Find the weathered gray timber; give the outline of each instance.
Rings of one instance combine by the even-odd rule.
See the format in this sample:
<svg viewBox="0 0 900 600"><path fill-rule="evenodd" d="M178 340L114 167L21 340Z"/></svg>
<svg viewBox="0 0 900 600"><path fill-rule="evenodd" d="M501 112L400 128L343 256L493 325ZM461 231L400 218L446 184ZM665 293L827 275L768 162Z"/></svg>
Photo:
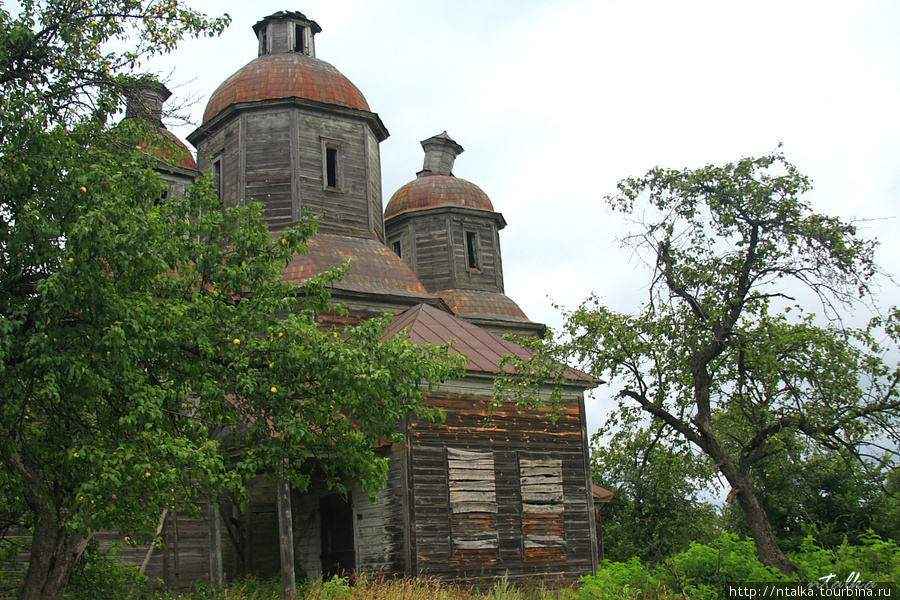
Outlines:
<svg viewBox="0 0 900 600"><path fill-rule="evenodd" d="M265 217L273 231L291 225L306 208L321 217L320 232L373 238L384 242L379 144L389 134L376 114L371 112L361 93L332 66L316 58L313 37L321 28L298 13L277 13L256 24L254 30L259 38L259 56L227 80L211 97L202 126L187 137L198 149L198 169L211 172L221 183L220 199L227 205L249 198L263 203Z"/></svg>
<svg viewBox="0 0 900 600"><path fill-rule="evenodd" d="M495 411L489 425L486 421L490 399L480 394L443 392L432 395L431 401L445 411L448 419L443 427L424 422L412 422L408 429L409 492L413 526L414 561L412 574L467 581L506 576L514 580L535 575L570 580L596 569L598 557L593 522L593 511L585 453L586 437L583 433L583 399L574 397L566 401L564 410L554 424L547 409L520 412L508 404Z"/></svg>

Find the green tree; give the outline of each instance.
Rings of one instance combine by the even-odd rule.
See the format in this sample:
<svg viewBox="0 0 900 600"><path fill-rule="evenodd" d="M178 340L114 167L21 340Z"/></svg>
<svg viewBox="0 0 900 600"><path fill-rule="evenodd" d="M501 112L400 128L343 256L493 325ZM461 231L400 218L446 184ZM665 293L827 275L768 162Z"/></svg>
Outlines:
<svg viewBox="0 0 900 600"><path fill-rule="evenodd" d="M592 447L592 475L595 482L612 490L615 494L609 504L603 506L604 546L608 560L625 562L634 557L647 562L658 562L676 553L686 550L691 542L710 543L720 534L719 517L715 508L705 496L715 471L707 458L696 455L686 443L668 439L672 434L660 423L649 426L632 423L606 437L604 430L594 435Z"/></svg>
<svg viewBox="0 0 900 600"><path fill-rule="evenodd" d="M387 322L378 319L339 331L320 331L314 314L330 308L326 286L341 273L329 273L301 287L284 283L280 270L316 230L309 218L273 237L253 203L222 210L208 180L198 181L183 197L162 201L165 184L156 176L159 158L140 149L158 147L160 156L179 156L156 131L135 120L112 122L122 98L140 80L128 71L144 56L169 49L183 35L219 31L225 21L207 19L173 0L27 0L17 18L0 10L0 364L0 535L14 527L31 531L30 562L17 591L21 599L60 599L79 559L97 529L117 528L131 536L154 531L161 507L193 511L205 490L241 491L246 476L266 471L302 490L309 484L302 463L315 456L335 483L342 473L356 477L372 493L383 484L387 464L373 453L379 443L395 437L395 423L415 412L440 418L422 407L427 387L457 372L447 348L417 347L401 339L382 340ZM0 556L7 556L6 539L0 539ZM119 46L130 50L103 50L113 41Z"/></svg>
<svg viewBox="0 0 900 600"><path fill-rule="evenodd" d="M753 480L768 458L785 453L785 443L799 435L813 446L846 450L871 460L891 459L877 444L897 441L900 369L885 362L885 346L897 341L900 316L896 310L861 329L844 328L834 319L822 325L787 294L792 290L810 289L830 316L866 295L878 270L873 260L875 242L859 237L852 223L815 213L800 197L811 185L779 152L765 157L683 171L655 168L641 178L620 181L618 193L608 198L611 207L635 218L639 231L623 241L651 266L650 299L633 315L616 313L594 297L567 315L562 339L539 342L531 372L546 372L552 361L577 361L591 374L617 382L620 411L641 410L708 457L731 488L730 498L741 508L762 563L789 574L796 570L780 547Z"/></svg>
<svg viewBox="0 0 900 600"><path fill-rule="evenodd" d="M866 469L856 457L822 447L811 447L801 439L785 440L785 450L764 460L752 474L754 486L781 546L788 552L797 551L810 535L820 547L835 549L845 543L860 544L869 531L885 539L897 539L900 523L891 511L892 501L882 486L887 483L885 473L877 468ZM749 533L744 515L735 503L725 510L727 529L743 534Z"/></svg>

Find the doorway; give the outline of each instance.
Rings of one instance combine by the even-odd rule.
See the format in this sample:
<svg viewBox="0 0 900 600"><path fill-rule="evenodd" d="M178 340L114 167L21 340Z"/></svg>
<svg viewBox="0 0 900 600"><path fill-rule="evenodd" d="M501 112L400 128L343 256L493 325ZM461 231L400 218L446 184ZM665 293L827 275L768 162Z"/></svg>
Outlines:
<svg viewBox="0 0 900 600"><path fill-rule="evenodd" d="M349 493L346 498L338 494L334 494L322 497L319 504L321 539L321 553L322 571L324 579L328 580L336 575L342 577L351 575L356 568L355 559L352 498Z"/></svg>

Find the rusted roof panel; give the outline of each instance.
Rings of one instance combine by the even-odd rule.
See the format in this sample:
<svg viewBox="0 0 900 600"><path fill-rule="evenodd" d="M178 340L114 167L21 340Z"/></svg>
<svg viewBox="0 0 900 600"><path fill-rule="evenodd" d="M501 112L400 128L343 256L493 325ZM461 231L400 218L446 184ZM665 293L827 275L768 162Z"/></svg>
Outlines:
<svg viewBox="0 0 900 600"><path fill-rule="evenodd" d="M394 193L385 210L385 219L388 220L403 213L448 206L456 206L494 212L493 207L489 198L478 186L466 180L450 175L430 175L418 178L406 184Z"/></svg>
<svg viewBox="0 0 900 600"><path fill-rule="evenodd" d="M428 293L405 262L378 240L328 234L318 234L308 241L308 254L295 256L283 271L283 275L287 281L300 283L333 267L340 267L348 259L353 259L348 274L334 286L339 289L362 292L414 296L424 296Z"/></svg>
<svg viewBox="0 0 900 600"><path fill-rule="evenodd" d="M595 500L603 503L607 503L611 501L614 495L612 491L606 489L594 483L592 486L592 493Z"/></svg>
<svg viewBox="0 0 900 600"><path fill-rule="evenodd" d="M223 82L210 98L202 121L206 123L230 105L244 102L295 97L369 112L369 105L357 87L329 63L297 52L262 55L246 65Z"/></svg>
<svg viewBox="0 0 900 600"><path fill-rule="evenodd" d="M420 304L396 316L385 337L391 337L406 331L411 342L418 344L440 344L452 342L451 351L456 354L464 354L470 362L465 367L467 371L488 373L513 372L512 366L506 365L501 370L500 361L504 355L514 355L526 360L530 355L529 351L463 319L427 305ZM574 381L597 382L589 375L567 368L566 379Z"/></svg>
<svg viewBox="0 0 900 600"><path fill-rule="evenodd" d="M521 322L531 322L518 305L510 298L503 293L475 290L449 289L436 292L435 294L445 300L455 314L464 317L478 317Z"/></svg>

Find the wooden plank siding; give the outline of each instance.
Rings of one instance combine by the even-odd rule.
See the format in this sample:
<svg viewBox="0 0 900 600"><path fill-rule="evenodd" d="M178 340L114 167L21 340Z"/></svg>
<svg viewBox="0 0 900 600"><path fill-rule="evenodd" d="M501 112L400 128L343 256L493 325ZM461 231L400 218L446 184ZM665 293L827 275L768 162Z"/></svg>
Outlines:
<svg viewBox="0 0 900 600"><path fill-rule="evenodd" d="M430 401L447 413L444 426L414 420L408 425L410 501L416 563L411 574L466 581L507 576L514 579L536 576L571 580L593 571L596 564L584 437L582 433L583 408L580 398L568 399L556 423L551 422L547 408L520 412L508 404L495 411L491 425L485 423L489 399L477 394L440 392L431 394Z"/></svg>
<svg viewBox="0 0 900 600"><path fill-rule="evenodd" d="M431 290L439 290L454 287L453 272L449 260L452 250L448 217L445 213L420 217L410 224L412 240L408 247L404 247L405 259L426 289Z"/></svg>
<svg viewBox="0 0 900 600"><path fill-rule="evenodd" d="M273 229L288 227L294 220L296 212L294 205L292 184L291 115L287 111L250 113L242 116L241 125L244 132L242 156L245 162L244 177L244 195L263 204L265 218Z"/></svg>
<svg viewBox="0 0 900 600"><path fill-rule="evenodd" d="M318 215L324 213L319 226L320 232L362 236L384 240L379 143L365 119L336 119L326 112L307 108L272 106L243 111L239 117L208 133L199 143L198 164L201 171L208 171L216 160L221 162L223 203L230 206L245 198L252 198L264 204L266 220L275 231L294 223L303 207ZM325 143L339 148L338 186L333 189L325 185Z"/></svg>

